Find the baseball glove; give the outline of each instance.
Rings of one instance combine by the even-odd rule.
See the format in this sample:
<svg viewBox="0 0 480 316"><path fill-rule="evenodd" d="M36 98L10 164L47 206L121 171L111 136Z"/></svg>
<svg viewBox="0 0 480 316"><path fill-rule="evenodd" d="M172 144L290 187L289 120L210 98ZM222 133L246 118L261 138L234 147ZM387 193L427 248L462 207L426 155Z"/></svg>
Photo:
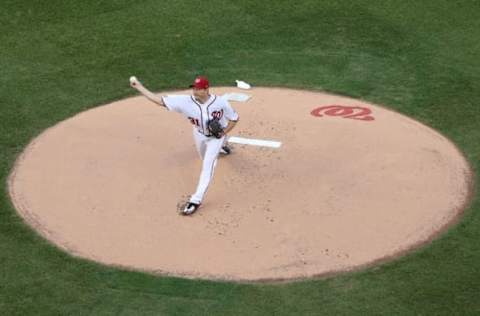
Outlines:
<svg viewBox="0 0 480 316"><path fill-rule="evenodd" d="M207 125L211 135L212 135L217 138L221 138L224 134L223 132L223 128L220 123L218 119L213 119L209 120Z"/></svg>

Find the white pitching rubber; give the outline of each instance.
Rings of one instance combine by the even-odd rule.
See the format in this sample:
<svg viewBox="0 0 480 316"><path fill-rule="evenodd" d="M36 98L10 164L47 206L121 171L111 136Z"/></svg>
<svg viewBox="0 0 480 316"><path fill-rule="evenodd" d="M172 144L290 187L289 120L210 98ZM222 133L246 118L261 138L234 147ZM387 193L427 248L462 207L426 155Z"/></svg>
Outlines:
<svg viewBox="0 0 480 316"><path fill-rule="evenodd" d="M228 138L228 142L233 143L249 145L265 147L278 148L280 147L282 143L277 141L262 140L245 138L232 136Z"/></svg>

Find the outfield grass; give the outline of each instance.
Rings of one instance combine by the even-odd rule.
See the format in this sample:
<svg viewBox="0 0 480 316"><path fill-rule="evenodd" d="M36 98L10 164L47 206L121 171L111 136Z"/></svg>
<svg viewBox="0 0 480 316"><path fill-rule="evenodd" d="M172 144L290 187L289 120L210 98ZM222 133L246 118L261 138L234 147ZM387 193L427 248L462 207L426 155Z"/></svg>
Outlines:
<svg viewBox="0 0 480 316"><path fill-rule="evenodd" d="M48 1L2 0L0 4L0 175L4 193L0 195L0 315L179 315L294 315L301 314L466 315L480 314L480 205L476 188L473 201L460 223L429 245L395 261L367 270L325 279L283 284L242 284L162 278L136 272L122 271L71 257L49 244L23 224L10 203L6 188L6 180L17 156L31 139L48 127L80 111L134 94L128 85L128 76L135 74L154 90L184 87L196 74L205 73L215 85L228 85L238 78L259 86L283 86L316 89L352 96L390 107L437 129L455 142L478 171L480 164L480 1L383 1L373 4L369 1L276 1L269 4L258 1L191 1Z"/></svg>

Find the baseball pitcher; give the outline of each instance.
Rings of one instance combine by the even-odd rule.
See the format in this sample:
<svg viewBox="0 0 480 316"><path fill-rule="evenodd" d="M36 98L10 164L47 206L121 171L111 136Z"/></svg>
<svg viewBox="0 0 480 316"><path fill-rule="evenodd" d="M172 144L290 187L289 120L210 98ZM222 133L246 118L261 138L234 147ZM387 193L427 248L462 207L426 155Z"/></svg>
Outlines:
<svg viewBox="0 0 480 316"><path fill-rule="evenodd" d="M226 144L226 135L232 130L239 119L239 116L226 99L217 96L209 93L209 82L207 78L203 76L198 76L190 86L193 90L191 95L157 96L146 88L134 77L130 77L130 85L150 100L170 111L178 112L186 116L193 126L193 136L197 150L202 160L202 169L196 191L186 204L182 212L183 215L191 215L199 208L203 200L213 175L219 153L230 154L231 150Z"/></svg>

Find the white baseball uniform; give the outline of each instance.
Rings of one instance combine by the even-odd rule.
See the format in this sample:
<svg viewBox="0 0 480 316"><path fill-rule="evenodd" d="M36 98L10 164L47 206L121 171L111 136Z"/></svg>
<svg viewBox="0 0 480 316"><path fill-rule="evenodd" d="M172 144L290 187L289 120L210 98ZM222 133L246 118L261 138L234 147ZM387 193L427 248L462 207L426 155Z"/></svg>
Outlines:
<svg viewBox="0 0 480 316"><path fill-rule="evenodd" d="M212 94L206 102L202 104L190 95L174 95L161 97L168 110L180 113L187 117L193 125L193 135L197 150L203 162L202 169L196 191L191 197L190 202L198 204L202 202L211 180L213 176L219 153L224 143L225 137L218 139L210 135L207 125L208 120L215 118L219 119L221 124L224 128L228 125L228 121L237 121L239 116L226 99Z"/></svg>

